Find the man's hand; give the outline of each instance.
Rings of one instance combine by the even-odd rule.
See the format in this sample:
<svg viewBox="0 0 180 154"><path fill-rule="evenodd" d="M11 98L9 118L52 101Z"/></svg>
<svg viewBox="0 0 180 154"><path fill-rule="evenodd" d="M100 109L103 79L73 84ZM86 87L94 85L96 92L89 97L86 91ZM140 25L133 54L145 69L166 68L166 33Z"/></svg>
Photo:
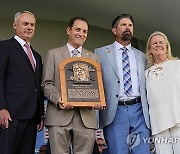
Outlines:
<svg viewBox="0 0 180 154"><path fill-rule="evenodd" d="M95 103L97 104L92 107L97 110L102 110L106 108L100 104L102 103Z"/></svg>
<svg viewBox="0 0 180 154"><path fill-rule="evenodd" d="M44 126L44 118L42 117L40 122L37 126L37 130L38 132L42 130Z"/></svg>
<svg viewBox="0 0 180 154"><path fill-rule="evenodd" d="M72 109L74 107L70 104L66 103L63 102L61 98L60 98L58 102L58 105L59 109Z"/></svg>
<svg viewBox="0 0 180 154"><path fill-rule="evenodd" d="M12 121L11 117L9 113L6 109L2 109L1 111L0 109L0 127L4 129L8 128L9 126L9 121Z"/></svg>

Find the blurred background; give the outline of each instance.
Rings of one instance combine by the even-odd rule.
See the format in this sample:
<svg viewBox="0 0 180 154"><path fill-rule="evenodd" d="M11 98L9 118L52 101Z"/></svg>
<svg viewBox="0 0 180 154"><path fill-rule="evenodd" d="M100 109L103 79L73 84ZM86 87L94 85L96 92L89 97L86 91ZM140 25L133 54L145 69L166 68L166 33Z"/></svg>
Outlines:
<svg viewBox="0 0 180 154"><path fill-rule="evenodd" d="M161 31L167 35L171 44L173 54L180 57L180 42L179 44L180 36L180 29L179 31L180 23L179 15L180 13L180 0L174 0L171 1L167 0L153 0L149 1L139 0L124 0L126 1L118 0L58 0L7 0L1 2L0 9L0 40L7 39L13 36L14 32L12 28L12 23L14 18L14 14L18 11L27 10L33 12L37 19L36 32L34 37L32 40L32 45L42 56L44 58L48 50L65 44L67 39L66 32L65 30L70 19L75 16L83 16L89 21L90 27L87 41L85 43L84 47L92 51L96 48L104 45L111 44L114 40L113 36L111 32L111 24L113 19L118 15L123 13L127 13L132 15L135 19L135 25L133 45L143 51L145 50L145 45L148 38L151 33L157 30Z"/></svg>

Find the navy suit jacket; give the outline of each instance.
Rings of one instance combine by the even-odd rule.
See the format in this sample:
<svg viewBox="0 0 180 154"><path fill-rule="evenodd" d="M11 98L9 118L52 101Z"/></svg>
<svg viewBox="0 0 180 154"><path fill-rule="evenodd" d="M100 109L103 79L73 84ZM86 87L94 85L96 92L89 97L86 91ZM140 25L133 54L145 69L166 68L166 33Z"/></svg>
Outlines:
<svg viewBox="0 0 180 154"><path fill-rule="evenodd" d="M22 47L16 39L12 38L9 40L0 41L0 109L7 109L9 112L12 119L29 119L33 117L33 116L37 116L37 122L40 122L40 118L44 113L44 100L43 93L40 88L42 72L42 60L40 55L31 47L34 56L36 61L36 68L35 73L30 62L25 52Z"/></svg>

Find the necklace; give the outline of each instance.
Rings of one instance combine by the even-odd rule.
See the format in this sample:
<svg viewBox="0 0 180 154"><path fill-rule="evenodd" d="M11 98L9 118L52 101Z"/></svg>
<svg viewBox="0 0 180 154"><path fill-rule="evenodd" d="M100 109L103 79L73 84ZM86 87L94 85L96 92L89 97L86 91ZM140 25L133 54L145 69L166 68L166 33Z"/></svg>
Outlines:
<svg viewBox="0 0 180 154"><path fill-rule="evenodd" d="M149 78L149 75L152 74L156 76L156 77L161 76L162 78L163 74L163 67L159 67L161 66L158 67L153 70L149 69L151 70L148 70L147 74L147 78ZM157 65L157 64L156 63L156 65Z"/></svg>
<svg viewBox="0 0 180 154"><path fill-rule="evenodd" d="M153 68L148 70L147 74L147 78L149 78L150 73L151 74L155 76L156 77L162 78L163 76L163 66L160 66L163 64L169 60L169 59L164 60L163 62L156 64L155 62L153 66L155 67Z"/></svg>

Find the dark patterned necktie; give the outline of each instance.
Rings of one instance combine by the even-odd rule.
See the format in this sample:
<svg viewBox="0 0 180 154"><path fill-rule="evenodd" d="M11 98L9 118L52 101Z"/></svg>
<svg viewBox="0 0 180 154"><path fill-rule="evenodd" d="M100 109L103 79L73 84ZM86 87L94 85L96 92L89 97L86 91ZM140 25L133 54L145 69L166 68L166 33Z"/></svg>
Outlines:
<svg viewBox="0 0 180 154"><path fill-rule="evenodd" d="M75 48L72 52L72 57L78 57L79 51L76 49Z"/></svg>
<svg viewBox="0 0 180 154"><path fill-rule="evenodd" d="M132 83L130 71L130 65L128 53L127 54L128 49L124 47L120 49L123 51L122 54L122 59L123 75L123 80L124 88L124 92L126 96L130 96L132 93Z"/></svg>

